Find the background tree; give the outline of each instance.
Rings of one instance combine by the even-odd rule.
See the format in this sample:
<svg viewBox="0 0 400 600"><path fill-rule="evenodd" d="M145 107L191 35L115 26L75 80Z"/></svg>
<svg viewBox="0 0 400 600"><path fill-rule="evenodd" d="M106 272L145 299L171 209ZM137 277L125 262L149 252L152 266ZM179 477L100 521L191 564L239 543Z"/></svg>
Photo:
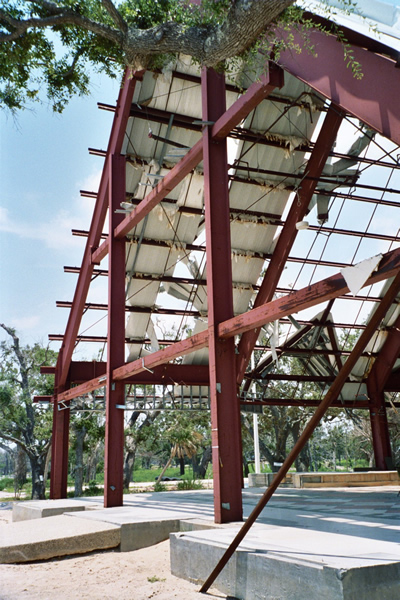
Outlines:
<svg viewBox="0 0 400 600"><path fill-rule="evenodd" d="M301 49L290 34L277 34L276 24L284 31L289 25L298 29L303 37L305 48L312 50L307 34L309 27L324 29L321 25L302 18L303 10L291 0L119 0L0 0L0 104L14 111L40 98L42 93L46 95L55 111L61 112L68 101L75 94L89 94L91 71L103 72L112 78L121 77L122 69L127 66L136 69L164 67L180 54L190 55L197 64L216 67L236 59L249 64L261 48L265 57L273 50L275 58L283 48L289 48L298 53ZM343 45L345 62L357 77L362 77L361 67L355 60L343 35L334 30ZM347 13L358 9L356 0L340 0ZM328 17L335 11L327 6L324 11Z"/></svg>
<svg viewBox="0 0 400 600"><path fill-rule="evenodd" d="M184 413L170 413L164 416L165 427L163 437L170 447L169 457L158 478L157 483L161 481L166 471L175 457L180 458L186 457L190 459L197 454L203 439L203 435L192 419L192 413L188 411Z"/></svg>
<svg viewBox="0 0 400 600"><path fill-rule="evenodd" d="M45 475L46 459L50 448L52 420L52 406L44 407L33 404L32 399L34 395L52 394L54 384L52 376L44 376L40 374L40 366L55 364L57 357L57 353L38 344L22 346L15 330L1 323L0 325L10 337L10 342L1 341L0 348L0 439L15 444L24 451L30 462L32 481L32 498L41 499L45 498Z"/></svg>
<svg viewBox="0 0 400 600"><path fill-rule="evenodd" d="M88 65L113 77L120 76L121 67L130 66L139 69L162 64L181 53L191 56L201 64L213 66L227 59L241 55L251 47L267 27L284 9L293 4L294 0L206 0L192 3L186 0L126 0L115 3L111 0L1 0L0 5L0 42L3 47L0 58L1 101L10 108L21 108L28 101L37 98L42 85L55 110L60 111L73 94L87 94L89 85Z"/></svg>

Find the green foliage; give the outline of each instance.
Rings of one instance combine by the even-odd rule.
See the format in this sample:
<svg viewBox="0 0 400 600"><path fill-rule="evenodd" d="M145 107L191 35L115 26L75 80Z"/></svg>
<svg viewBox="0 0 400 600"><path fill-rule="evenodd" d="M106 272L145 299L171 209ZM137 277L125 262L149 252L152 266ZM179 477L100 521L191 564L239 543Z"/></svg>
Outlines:
<svg viewBox="0 0 400 600"><path fill-rule="evenodd" d="M161 482L157 482L154 484L153 491L156 492L163 492L167 491L167 487L162 483Z"/></svg>
<svg viewBox="0 0 400 600"><path fill-rule="evenodd" d="M152 577L147 577L148 582L153 583L159 582L163 582L167 580L164 578L160 578L156 576L150 576Z"/></svg>
<svg viewBox="0 0 400 600"><path fill-rule="evenodd" d="M0 491L13 491L14 480L13 477L2 477L0 480Z"/></svg>
<svg viewBox="0 0 400 600"><path fill-rule="evenodd" d="M179 491L196 490L203 489L203 485L202 482L191 478L186 478L178 482L177 489Z"/></svg>
<svg viewBox="0 0 400 600"><path fill-rule="evenodd" d="M103 495L104 493L104 488L97 485L97 481L95 480L91 480L88 485L84 490L84 495L94 496Z"/></svg>
<svg viewBox="0 0 400 600"><path fill-rule="evenodd" d="M147 63L151 68L160 68L178 56L162 49L157 53L157 42L163 39L162 26L166 23L173 23L179 26L181 32L192 32L195 37L215 31L224 24L232 4L232 0L203 0L199 6L183 0L124 0L115 3L125 24L117 23L99 0L64 0L47 4L36 0L0 0L0 105L14 112L46 97L54 112L61 112L74 95L87 95L90 90L90 77L93 72L99 72L113 78L120 77L124 66L131 63L129 40L125 35L127 27L134 38L138 31L152 30L155 48L148 50ZM227 56L228 61L220 68L236 72L240 65L247 64L250 70L258 68L260 57L271 53L277 59L281 51L288 48L295 52L306 50L315 52L308 35L311 28L319 27L324 32L323 27L303 18L303 9L293 4L279 16L279 25L283 34L277 38L275 27L271 27L243 52L239 52L236 57ZM340 29L334 26L333 32L342 43L346 63L357 79L362 76L361 65L356 61L351 48ZM348 12L353 12L355 4L352 0L342 0L342 8ZM295 42L293 31L298 31L301 35L302 43ZM335 10L327 6L327 17L334 15ZM21 29L21 22L30 21L31 26ZM21 32L20 36L8 39L17 32ZM193 52L193 60L202 60ZM68 22L59 19L69 16Z"/></svg>

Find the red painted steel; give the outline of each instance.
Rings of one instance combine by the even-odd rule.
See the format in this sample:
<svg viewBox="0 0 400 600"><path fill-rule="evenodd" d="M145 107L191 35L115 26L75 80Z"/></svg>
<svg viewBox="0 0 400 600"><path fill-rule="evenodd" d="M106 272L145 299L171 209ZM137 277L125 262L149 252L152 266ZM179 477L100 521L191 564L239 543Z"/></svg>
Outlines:
<svg viewBox="0 0 400 600"><path fill-rule="evenodd" d="M396 62L360 47L350 46L354 59L362 65L362 79L356 79L344 58L342 45L337 41L336 36L327 35L317 31L309 31L307 42L315 46L315 56L304 49L300 54L289 51L282 52L278 61L279 65L318 92L377 131L400 145L400 108L398 100L400 93L400 71L396 67ZM293 31L294 41L304 47L304 42L297 33ZM390 93L387 92L390 84Z"/></svg>
<svg viewBox="0 0 400 600"><path fill-rule="evenodd" d="M113 380L124 380L133 375L138 374L148 369L152 369L178 357L185 355L207 346L208 342L208 331L203 331L184 340L174 343L169 346L149 355L118 367L113 372ZM59 399L64 401L72 399L104 386L104 376L102 377L96 377L80 385L70 389L60 394Z"/></svg>
<svg viewBox="0 0 400 600"><path fill-rule="evenodd" d="M131 376L125 379L125 384L138 384L183 385L208 386L209 382L208 365L186 364L164 364L152 369L152 373L146 370ZM93 362L77 361L72 361L69 375L70 383L79 384L87 381L95 377L100 377L106 374L106 363L94 361Z"/></svg>
<svg viewBox="0 0 400 600"><path fill-rule="evenodd" d="M219 117L217 123L211 128L211 138L215 141L222 140L227 137L234 127L247 117L247 116L259 103L270 95L275 88L282 88L284 84L284 74L282 70L270 64L267 73L260 78L260 80L252 84L244 94L227 110Z"/></svg>
<svg viewBox="0 0 400 600"><path fill-rule="evenodd" d="M114 232L116 237L126 236L132 228L144 218L155 206L160 203L175 186L179 184L190 171L203 159L203 141L199 140L177 164L127 217L121 223ZM219 140L227 136L232 129L241 122L245 116L258 105L260 101L273 91L276 86L280 86L282 82L281 76L273 69L270 76L274 79L269 83L269 75L261 82L254 83L244 95L239 98L214 124L212 130L212 137ZM104 248L100 255L103 256Z"/></svg>
<svg viewBox="0 0 400 600"><path fill-rule="evenodd" d="M218 328L218 336L228 338L243 332L300 311L314 306L322 302L335 298L340 294L350 292L341 273L330 277L280 298L221 323ZM400 248L384 255L377 269L365 283L363 287L389 278L397 274L400 267Z"/></svg>
<svg viewBox="0 0 400 600"><path fill-rule="evenodd" d="M265 507L272 496L320 422L326 412L338 395L360 356L395 299L400 289L400 270L377 309L373 314L366 328L361 335L349 357L338 374L330 389L301 434L298 440L280 468L272 483L267 489L239 532L224 554L211 574L201 588L200 592L205 593L218 576Z"/></svg>
<svg viewBox="0 0 400 600"><path fill-rule="evenodd" d="M257 295L254 305L256 307L271 301L297 235L296 223L303 220L305 216L319 177L321 174L334 142L343 117L341 113L335 106L331 105L327 113L318 138L305 170L310 179L304 180L300 185L296 196L293 201L290 211L278 239L274 252L263 279L261 287ZM238 349L239 353L237 359L237 380L240 385L261 329L252 329L245 333L241 338Z"/></svg>
<svg viewBox="0 0 400 600"><path fill-rule="evenodd" d="M254 327L258 327L272 320L279 319L291 314L295 311L300 311L336 297L349 291L343 278L339 273L331 277L262 306L232 318L218 325L218 337L224 337L228 338ZM148 369L154 368L178 357L183 356L208 345L208 332L207 330L166 347L143 358L138 359L114 369L113 374L113 380L122 380ZM400 267L400 248L384 255L378 268L366 282L365 287L396 275ZM97 377L83 384L68 390L59 395L59 400L69 400L94 390L104 385L104 381Z"/></svg>
<svg viewBox="0 0 400 600"><path fill-rule="evenodd" d="M59 384L59 374L56 369L55 378L53 410L52 441L52 451L50 486L50 499L59 499L67 497L68 456L69 438L69 429L70 411L68 407L60 411L56 400L60 391L63 389ZM63 357L59 355L59 361ZM60 354L63 354L61 349Z"/></svg>
<svg viewBox="0 0 400 600"><path fill-rule="evenodd" d="M386 409L384 387L392 371L394 365L400 354L400 314L391 329L388 332L386 340L373 365L368 377L367 382L368 395L371 401L370 414L370 419L376 468L380 470L386 470L392 467L392 454Z"/></svg>
<svg viewBox="0 0 400 600"><path fill-rule="evenodd" d="M127 70L124 85L119 95L107 152L107 157L103 171L88 237L75 291L72 308L69 315L62 347L60 351L56 367L58 389L62 391L66 384L72 356L93 271L93 266L91 258L93 249L98 246L101 236L107 210L108 172L109 157L113 154L120 152L124 137L131 104L136 82L135 77ZM65 416L61 416L66 411L57 411L58 396L56 398L53 415L52 457L52 480L58 479L52 487L51 497L65 497L58 494L66 494L67 473L65 465L68 460L68 433ZM62 474L63 482L58 481Z"/></svg>
<svg viewBox="0 0 400 600"><path fill-rule="evenodd" d="M91 259L93 250L99 245L108 206L107 192L108 188L108 167L109 157L113 154L118 154L121 150L136 82L130 71L126 72L124 84L119 96L108 146L106 162L103 171L86 246L73 300L73 305L71 309L64 338L63 347L62 362L58 362L57 367L60 374L59 382L62 386L66 381L72 355L83 312L83 307L86 300L93 270L93 264Z"/></svg>
<svg viewBox="0 0 400 600"><path fill-rule="evenodd" d="M106 403L105 458L104 507L123 506L123 466L124 444L124 412L115 406L124 404L125 386L124 382L114 382L112 375L114 368L124 363L125 355L125 240L113 238L113 231L123 217L117 210L125 199L126 194L125 179L125 157L121 155L112 155L109 162L109 222L110 242L109 246L108 313Z"/></svg>
<svg viewBox="0 0 400 600"><path fill-rule="evenodd" d="M206 127L203 134L204 195L205 211L208 318L209 371L210 383L212 452L214 496L214 518L216 523L222 523L242 520L242 475L240 409L236 388L235 363L235 348L233 339L222 341L216 337L216 329L219 323L233 316L232 274L227 149L226 139L223 135L218 143L212 136L211 127ZM225 76L205 67L202 71L202 117L204 122L215 121L226 117L226 105ZM222 131L227 131L233 122L226 118Z"/></svg>

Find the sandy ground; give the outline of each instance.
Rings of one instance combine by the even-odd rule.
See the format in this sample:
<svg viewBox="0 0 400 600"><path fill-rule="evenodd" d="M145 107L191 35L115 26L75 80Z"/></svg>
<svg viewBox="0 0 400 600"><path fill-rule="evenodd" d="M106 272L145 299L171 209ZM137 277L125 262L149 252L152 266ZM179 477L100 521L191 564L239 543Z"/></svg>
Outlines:
<svg viewBox="0 0 400 600"><path fill-rule="evenodd" d="M165 541L155 546L131 552L121 553L116 551L100 552L39 562L16 565L0 565L0 600L117 600L169 600L178 599L187 600L226 599L225 595L212 589L206 596L198 593L199 586L175 577L170 573L169 562L169 542ZM0 510L0 527L6 527L11 520L11 510Z"/></svg>

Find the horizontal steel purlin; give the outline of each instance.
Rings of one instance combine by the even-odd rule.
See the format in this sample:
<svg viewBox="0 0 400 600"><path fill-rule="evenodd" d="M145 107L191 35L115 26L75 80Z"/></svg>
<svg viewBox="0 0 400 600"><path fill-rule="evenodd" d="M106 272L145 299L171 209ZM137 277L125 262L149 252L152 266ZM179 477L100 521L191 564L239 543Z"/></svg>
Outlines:
<svg viewBox="0 0 400 600"><path fill-rule="evenodd" d="M340 295L349 290L341 273L328 278L281 298L275 300L224 322L218 326L218 335L222 338L228 338L263 324L319 304ZM153 368L181 356L191 353L208 345L208 331L206 330L146 356L114 369L112 376L114 380L124 380L131 376L144 370ZM400 269L400 248L384 255L378 268L365 283L363 287L373 284L396 275ZM71 399L94 390L104 385L105 376L95 378L83 384L66 391L58 396L62 400Z"/></svg>
<svg viewBox="0 0 400 600"><path fill-rule="evenodd" d="M122 222L114 231L115 237L119 238L123 237L138 223L158 204L163 200L170 191L175 188L194 167L203 159L203 142L201 138L187 153L129 215ZM283 86L282 71L273 69L260 81L252 84L249 88L213 125L211 135L214 140L220 140L227 136L231 130L265 98L274 88ZM106 255L108 251L108 239L92 253L92 262L98 264Z"/></svg>

